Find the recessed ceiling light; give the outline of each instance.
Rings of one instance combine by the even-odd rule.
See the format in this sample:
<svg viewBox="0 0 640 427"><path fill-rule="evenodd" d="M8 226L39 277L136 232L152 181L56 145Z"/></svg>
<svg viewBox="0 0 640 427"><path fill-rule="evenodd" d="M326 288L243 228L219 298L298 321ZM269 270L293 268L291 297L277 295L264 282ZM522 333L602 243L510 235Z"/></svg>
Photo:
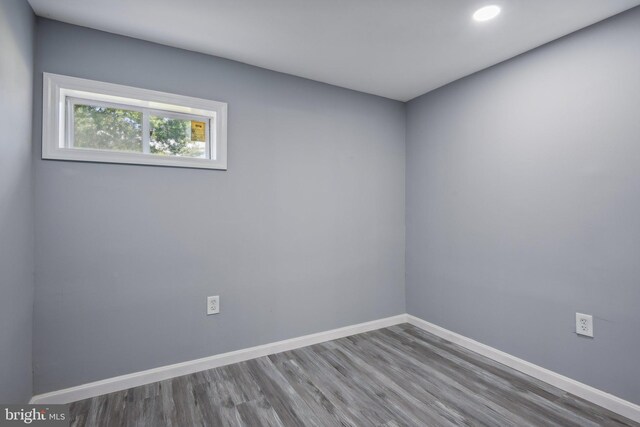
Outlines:
<svg viewBox="0 0 640 427"><path fill-rule="evenodd" d="M481 8L476 11L473 15L473 19L480 22L489 20L494 18L499 14L501 10L499 6L495 5L490 5Z"/></svg>

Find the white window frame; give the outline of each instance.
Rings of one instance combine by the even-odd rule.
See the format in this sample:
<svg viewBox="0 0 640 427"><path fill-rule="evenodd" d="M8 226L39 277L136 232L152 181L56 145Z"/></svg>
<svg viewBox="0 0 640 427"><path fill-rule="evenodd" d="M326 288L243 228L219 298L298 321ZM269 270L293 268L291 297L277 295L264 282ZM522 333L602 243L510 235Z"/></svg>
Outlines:
<svg viewBox="0 0 640 427"><path fill-rule="evenodd" d="M43 122L42 159L167 166L227 170L227 103L132 87L48 73L43 73ZM109 150L77 148L72 147L73 135L73 107L75 103L121 108L159 116L191 120L206 121L208 128L205 137L205 151L208 158L201 158L153 155L149 153L150 136L147 121L143 121L143 153Z"/></svg>

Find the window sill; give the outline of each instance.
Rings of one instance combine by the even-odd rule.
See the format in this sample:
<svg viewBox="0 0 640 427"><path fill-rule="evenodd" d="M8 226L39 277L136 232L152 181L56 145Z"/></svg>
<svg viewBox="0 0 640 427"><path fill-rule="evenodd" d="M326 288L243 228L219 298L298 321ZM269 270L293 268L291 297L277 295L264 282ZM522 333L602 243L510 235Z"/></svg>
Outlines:
<svg viewBox="0 0 640 427"><path fill-rule="evenodd" d="M224 162L209 159L172 156L151 155L140 153L114 152L106 152L98 150L63 148L51 150L46 150L41 157L45 160L57 160L121 164L132 164L190 168L223 170L227 170L226 162Z"/></svg>

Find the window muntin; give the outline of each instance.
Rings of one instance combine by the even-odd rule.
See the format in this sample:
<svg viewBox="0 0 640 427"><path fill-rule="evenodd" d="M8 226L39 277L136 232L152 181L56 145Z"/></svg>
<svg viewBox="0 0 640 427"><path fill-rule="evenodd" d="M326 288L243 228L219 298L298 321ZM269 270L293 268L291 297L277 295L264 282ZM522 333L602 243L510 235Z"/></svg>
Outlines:
<svg viewBox="0 0 640 427"><path fill-rule="evenodd" d="M43 144L43 158L100 162L146 164L217 169L226 169L226 104L219 102L75 78L44 73Z"/></svg>

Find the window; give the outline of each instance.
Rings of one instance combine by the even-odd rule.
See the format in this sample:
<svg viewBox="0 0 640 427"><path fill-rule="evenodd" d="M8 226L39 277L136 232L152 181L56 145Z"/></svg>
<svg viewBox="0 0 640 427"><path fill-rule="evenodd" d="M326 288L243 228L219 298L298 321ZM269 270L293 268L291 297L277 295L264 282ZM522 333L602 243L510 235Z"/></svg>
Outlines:
<svg viewBox="0 0 640 427"><path fill-rule="evenodd" d="M49 159L170 166L226 170L226 103L59 75L44 73L43 122L43 159Z"/></svg>

